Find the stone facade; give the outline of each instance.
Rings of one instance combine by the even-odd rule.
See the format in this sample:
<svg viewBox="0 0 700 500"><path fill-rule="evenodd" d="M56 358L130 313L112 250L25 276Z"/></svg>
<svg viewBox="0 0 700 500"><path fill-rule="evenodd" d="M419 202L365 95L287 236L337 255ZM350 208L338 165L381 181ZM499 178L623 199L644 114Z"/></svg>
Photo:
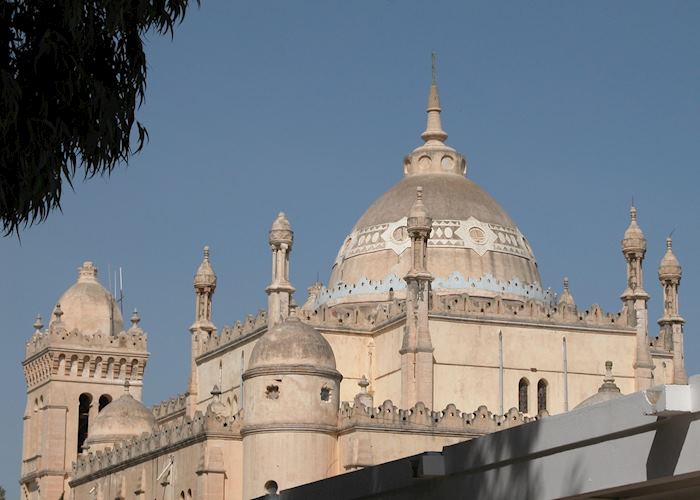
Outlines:
<svg viewBox="0 0 700 500"><path fill-rule="evenodd" d="M63 295L47 329L38 318L23 361L28 389L21 482L24 499L82 499L143 498L227 500L250 498L463 441L609 397L634 392L656 384L686 384L683 350L683 320L677 307L681 270L669 240L659 272L665 306L658 337L650 333L642 268L647 244L633 207L621 246L627 273L620 312L606 313L599 306L577 307L567 279L559 296L542 286L535 256L526 238L494 199L466 178L466 159L446 143L436 82L430 88L427 125L422 144L404 159L404 178L367 210L341 245L327 285L312 283L302 306L295 305L289 271L295 235L284 213L277 216L268 235L272 260L267 309L218 330L211 318L217 281L207 248L194 277L195 319L189 329L191 350L189 381L185 391L154 406L146 419L140 397L148 352L137 312L125 332L116 302L97 280L97 270L88 262L80 270L78 282Z"/></svg>

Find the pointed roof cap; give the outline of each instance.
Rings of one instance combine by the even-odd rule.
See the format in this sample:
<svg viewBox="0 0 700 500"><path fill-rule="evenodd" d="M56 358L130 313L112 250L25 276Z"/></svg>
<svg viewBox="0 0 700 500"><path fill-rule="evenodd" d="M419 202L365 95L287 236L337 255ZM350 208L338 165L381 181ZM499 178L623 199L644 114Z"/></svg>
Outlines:
<svg viewBox="0 0 700 500"><path fill-rule="evenodd" d="M630 223L624 234L622 242L622 249L623 253L630 252L646 252L646 240L643 232L637 222L637 209L633 205L630 209Z"/></svg>
<svg viewBox="0 0 700 500"><path fill-rule="evenodd" d="M196 272L194 279L194 283L195 287L202 286L216 286L217 277L211 265L209 258L209 247L204 245L203 252L203 259Z"/></svg>
<svg viewBox="0 0 700 500"><path fill-rule="evenodd" d="M284 212L279 212L272 225L269 234L269 243L272 245L278 245L283 243L290 244L293 242L293 232L290 224Z"/></svg>
<svg viewBox="0 0 700 500"><path fill-rule="evenodd" d="M669 235L666 240L666 252L661 260L658 272L659 278L661 281L680 278L682 274L682 268L672 249L672 237Z"/></svg>
<svg viewBox="0 0 700 500"><path fill-rule="evenodd" d="M436 79L436 55L433 51L432 56L432 76L427 105L427 120L426 129L421 135L422 139L428 144L437 143L442 144L447 139L448 135L442 128L440 115L441 109L438 89Z"/></svg>

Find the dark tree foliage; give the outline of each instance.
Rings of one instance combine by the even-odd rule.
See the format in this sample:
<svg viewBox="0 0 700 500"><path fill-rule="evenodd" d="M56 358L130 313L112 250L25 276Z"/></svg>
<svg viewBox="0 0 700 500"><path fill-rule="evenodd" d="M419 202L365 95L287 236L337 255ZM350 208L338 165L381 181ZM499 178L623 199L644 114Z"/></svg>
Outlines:
<svg viewBox="0 0 700 500"><path fill-rule="evenodd" d="M127 163L131 155L141 149L147 139L146 129L135 119L135 110L144 100L147 68L142 38L149 32L172 36L174 28L185 16L189 0L0 0L0 232L8 235L32 223L45 220L52 209L59 208L63 182L71 184L77 174L87 178L110 173L120 163Z"/></svg>

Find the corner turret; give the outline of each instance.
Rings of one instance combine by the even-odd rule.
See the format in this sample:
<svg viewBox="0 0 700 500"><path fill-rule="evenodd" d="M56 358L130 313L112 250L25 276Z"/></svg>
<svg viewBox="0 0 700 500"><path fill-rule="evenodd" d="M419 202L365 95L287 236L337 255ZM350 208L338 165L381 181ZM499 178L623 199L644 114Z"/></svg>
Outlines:
<svg viewBox="0 0 700 500"><path fill-rule="evenodd" d="M672 249L672 239L670 235L666 241L666 252L659 265L658 274L659 280L663 289L663 295L664 305L662 318L658 320L661 330L664 347L673 352L673 384L687 384L688 378L684 363L684 334L683 330L684 320L679 313L678 292L682 275L682 268Z"/></svg>

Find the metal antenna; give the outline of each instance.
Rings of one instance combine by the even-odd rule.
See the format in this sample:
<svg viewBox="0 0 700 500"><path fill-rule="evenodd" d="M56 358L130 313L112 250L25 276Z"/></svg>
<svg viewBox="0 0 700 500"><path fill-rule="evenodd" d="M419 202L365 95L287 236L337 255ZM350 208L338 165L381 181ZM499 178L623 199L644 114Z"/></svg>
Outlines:
<svg viewBox="0 0 700 500"><path fill-rule="evenodd" d="M123 289L123 283L122 268L120 265L119 270L119 297L118 301L120 306L120 311L123 319L124 316L123 309L123 302L124 298Z"/></svg>

